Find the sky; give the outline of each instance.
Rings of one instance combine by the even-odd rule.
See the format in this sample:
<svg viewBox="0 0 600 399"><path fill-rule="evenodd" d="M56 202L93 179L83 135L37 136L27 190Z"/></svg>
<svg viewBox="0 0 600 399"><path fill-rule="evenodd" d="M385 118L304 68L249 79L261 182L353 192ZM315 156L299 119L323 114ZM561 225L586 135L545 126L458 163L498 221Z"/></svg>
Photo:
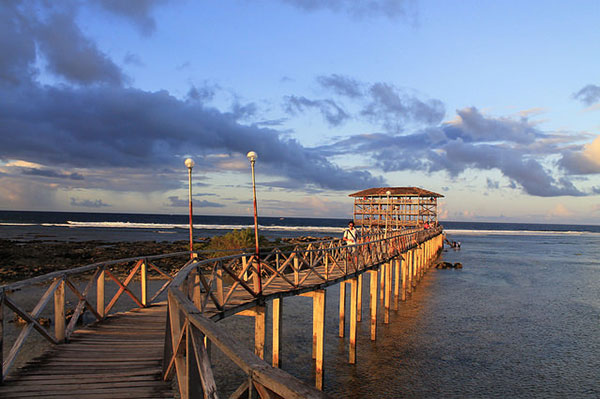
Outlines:
<svg viewBox="0 0 600 399"><path fill-rule="evenodd" d="M0 210L18 210L186 214L188 203L188 174L183 160L193 157L193 199L195 215L251 215L252 187L247 151L257 151L256 176L259 216L351 217L353 200L347 195L370 187L415 186L441 193L440 214L441 220L600 224L600 1L555 1L283 0L152 0L28 1L4 0L0 2Z"/></svg>

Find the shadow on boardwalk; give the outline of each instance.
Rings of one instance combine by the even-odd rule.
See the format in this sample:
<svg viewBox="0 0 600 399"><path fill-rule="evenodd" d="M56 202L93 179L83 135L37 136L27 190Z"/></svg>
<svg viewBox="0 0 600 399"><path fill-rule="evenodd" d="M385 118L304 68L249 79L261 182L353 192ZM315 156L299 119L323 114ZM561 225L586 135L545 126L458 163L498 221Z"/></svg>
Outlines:
<svg viewBox="0 0 600 399"><path fill-rule="evenodd" d="M134 310L107 318L106 320L78 331L72 335L68 345L59 345L49 352L31 362L0 387L0 398L77 398L164 398L173 397L173 390L170 383L162 381L162 362L164 342L166 311L166 303L161 303L147 308Z"/></svg>

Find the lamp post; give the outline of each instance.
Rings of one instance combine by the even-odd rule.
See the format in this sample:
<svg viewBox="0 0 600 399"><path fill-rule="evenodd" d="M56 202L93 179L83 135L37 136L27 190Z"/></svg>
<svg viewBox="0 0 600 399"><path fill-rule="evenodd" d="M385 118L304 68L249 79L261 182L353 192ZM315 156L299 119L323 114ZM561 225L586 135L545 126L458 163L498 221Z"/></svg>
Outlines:
<svg viewBox="0 0 600 399"><path fill-rule="evenodd" d="M261 271L260 260L259 237L258 232L257 209L256 189L255 178L255 163L258 156L256 152L252 151L247 153L247 157L251 164L252 179L253 195L254 219L255 241L255 253L257 265L258 283L258 292L260 296L262 294Z"/></svg>
<svg viewBox="0 0 600 399"><path fill-rule="evenodd" d="M193 213L192 208L192 169L195 164L192 158L187 158L184 163L188 170L189 197L189 242L190 258L192 259L194 258L193 251L193 222L192 217Z"/></svg>

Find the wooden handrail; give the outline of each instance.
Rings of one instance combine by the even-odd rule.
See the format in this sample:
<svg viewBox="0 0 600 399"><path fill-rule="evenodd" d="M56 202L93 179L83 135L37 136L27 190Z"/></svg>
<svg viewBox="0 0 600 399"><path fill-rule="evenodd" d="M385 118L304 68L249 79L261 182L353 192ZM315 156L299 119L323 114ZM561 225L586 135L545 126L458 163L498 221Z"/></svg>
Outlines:
<svg viewBox="0 0 600 399"><path fill-rule="evenodd" d="M384 234L375 234L364 238L352 246L343 245L341 240L331 240L312 243L305 248L297 246L287 252L276 249L269 253L261 253L261 273L266 273L261 294L245 281L249 266L256 278L256 268L248 265L257 261L252 254L241 254L192 262L180 270L169 288L168 303L169 325L164 350L171 357L164 360L169 364L168 372L176 369L181 398L189 398L193 379L202 384L206 397L216 397L216 386L211 375L191 376L186 365L196 361L199 370L210 370L209 360L188 343L186 349L182 349L184 335L193 341L195 334L208 338L248 376L248 381L235 392L240 395L254 386L262 397L324 397L323 393L300 381L279 369L271 367L255 354L243 348L216 325L215 321L256 306L260 307L268 300L315 290L355 277L411 250L419 247L420 243L441 234L442 229L438 228L405 232L385 238ZM188 276L214 276L217 269L224 271L232 277L228 287L223 287L224 281L220 279L218 287L213 284L214 278L202 280L202 291L188 288L197 282ZM247 299L242 302L231 303L233 291L246 293ZM287 291L269 291L269 287L276 281L288 287ZM304 285L311 275L317 276L320 283ZM327 264L324 275L318 272L317 267ZM335 267L342 273L331 273ZM201 309L194 305L201 304ZM280 257L285 259L281 264Z"/></svg>

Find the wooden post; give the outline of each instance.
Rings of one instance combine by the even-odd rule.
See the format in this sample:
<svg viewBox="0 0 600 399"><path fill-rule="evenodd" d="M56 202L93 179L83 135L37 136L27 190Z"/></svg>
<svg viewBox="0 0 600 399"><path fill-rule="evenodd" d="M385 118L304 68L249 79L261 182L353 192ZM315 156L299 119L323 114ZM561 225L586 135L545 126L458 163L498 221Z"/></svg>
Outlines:
<svg viewBox="0 0 600 399"><path fill-rule="evenodd" d="M394 310L398 310L398 305L400 293L400 274L401 262L402 258L400 257L394 261L394 265L395 265L394 269L395 273L394 280Z"/></svg>
<svg viewBox="0 0 600 399"><path fill-rule="evenodd" d="M202 383L200 377L200 372L198 369L198 363L196 360L196 354L192 339L192 328L190 324L186 324L185 339L186 352L185 361L185 372L186 378L185 382L186 386L185 391L187 395L187 398L196 398L203 396Z"/></svg>
<svg viewBox="0 0 600 399"><path fill-rule="evenodd" d="M420 280L420 274L422 259L422 253L421 244L419 244L415 250L416 256L415 273L414 280L415 288L416 286Z"/></svg>
<svg viewBox="0 0 600 399"><path fill-rule="evenodd" d="M325 310L326 294L325 290L315 290L313 297L313 342L314 350L313 354L315 359L315 377L316 375L315 385L317 389L322 390L323 388L323 375L324 373L323 368L324 346L325 320Z"/></svg>
<svg viewBox="0 0 600 399"><path fill-rule="evenodd" d="M401 277L402 281L401 298L402 301L406 301L407 279L407 268L409 256L408 252L404 253L403 258L401 262Z"/></svg>
<svg viewBox="0 0 600 399"><path fill-rule="evenodd" d="M392 277L391 268L391 263L387 263L385 269L385 278L386 282L385 283L384 316L384 324L388 324L389 322L390 301L391 291L391 275Z"/></svg>
<svg viewBox="0 0 600 399"><path fill-rule="evenodd" d="M58 342L65 342L65 284L64 280L60 277L61 280L57 287L56 291L54 293L54 307L55 329L55 336Z"/></svg>
<svg viewBox="0 0 600 399"><path fill-rule="evenodd" d="M356 364L356 348L357 326L357 299L358 293L357 286L358 286L356 277L349 280L350 282L351 297L350 312L350 321L349 344L349 364Z"/></svg>
<svg viewBox="0 0 600 399"><path fill-rule="evenodd" d="M358 283L357 290L358 288L357 311L357 321L361 323L362 315L362 294L363 290L362 288L363 276L361 273L357 278Z"/></svg>
<svg viewBox="0 0 600 399"><path fill-rule="evenodd" d="M370 276L370 317L371 321L370 326L370 330L371 340L374 341L376 340L377 320L377 274L378 274L376 270L372 270L368 272Z"/></svg>
<svg viewBox="0 0 600 399"><path fill-rule="evenodd" d="M266 336L266 306L262 306L257 306L253 309L255 309L255 354L262 359L264 359L264 352Z"/></svg>
<svg viewBox="0 0 600 399"><path fill-rule="evenodd" d="M380 266L379 270L380 290L380 299L382 306L384 305L385 291L385 269L386 265L385 263Z"/></svg>
<svg viewBox="0 0 600 399"><path fill-rule="evenodd" d="M193 291L192 295L194 304L197 309L201 309L202 304L201 301L202 300L201 295L201 286L200 288L201 283L200 276L201 270L197 267L194 274Z"/></svg>
<svg viewBox="0 0 600 399"><path fill-rule="evenodd" d="M219 305L223 305L224 300L223 283L223 270L220 264L220 262L217 267L215 279L216 279L216 297L219 303Z"/></svg>
<svg viewBox="0 0 600 399"><path fill-rule="evenodd" d="M344 337L345 333L345 301L346 281L345 283L344 281L340 283L340 288L339 311L339 337Z"/></svg>
<svg viewBox="0 0 600 399"><path fill-rule="evenodd" d="M103 267L98 276L97 281L97 297L96 310L99 316L103 318L105 317L105 272Z"/></svg>
<svg viewBox="0 0 600 399"><path fill-rule="evenodd" d="M413 254L413 250L409 250L407 253L408 258L407 265L407 288L406 293L409 294L412 292L412 272Z"/></svg>
<svg viewBox="0 0 600 399"><path fill-rule="evenodd" d="M282 298L275 298L272 302L272 312L273 314L272 319L273 323L272 340L272 363L273 367L280 367L280 360L281 338L281 332L282 310Z"/></svg>
<svg viewBox="0 0 600 399"><path fill-rule="evenodd" d="M294 276L294 282L295 286L298 286L299 284L299 263L298 258L296 253L294 253Z"/></svg>
<svg viewBox="0 0 600 399"><path fill-rule="evenodd" d="M246 256L242 256L242 270L245 270L247 265L247 258ZM247 269L243 276L244 281L248 281L249 277ZM200 269L199 272L201 272Z"/></svg>
<svg viewBox="0 0 600 399"><path fill-rule="evenodd" d="M141 302L144 308L148 305L147 300L148 300L147 291L147 265L145 259L141 266L140 273L141 295Z"/></svg>

